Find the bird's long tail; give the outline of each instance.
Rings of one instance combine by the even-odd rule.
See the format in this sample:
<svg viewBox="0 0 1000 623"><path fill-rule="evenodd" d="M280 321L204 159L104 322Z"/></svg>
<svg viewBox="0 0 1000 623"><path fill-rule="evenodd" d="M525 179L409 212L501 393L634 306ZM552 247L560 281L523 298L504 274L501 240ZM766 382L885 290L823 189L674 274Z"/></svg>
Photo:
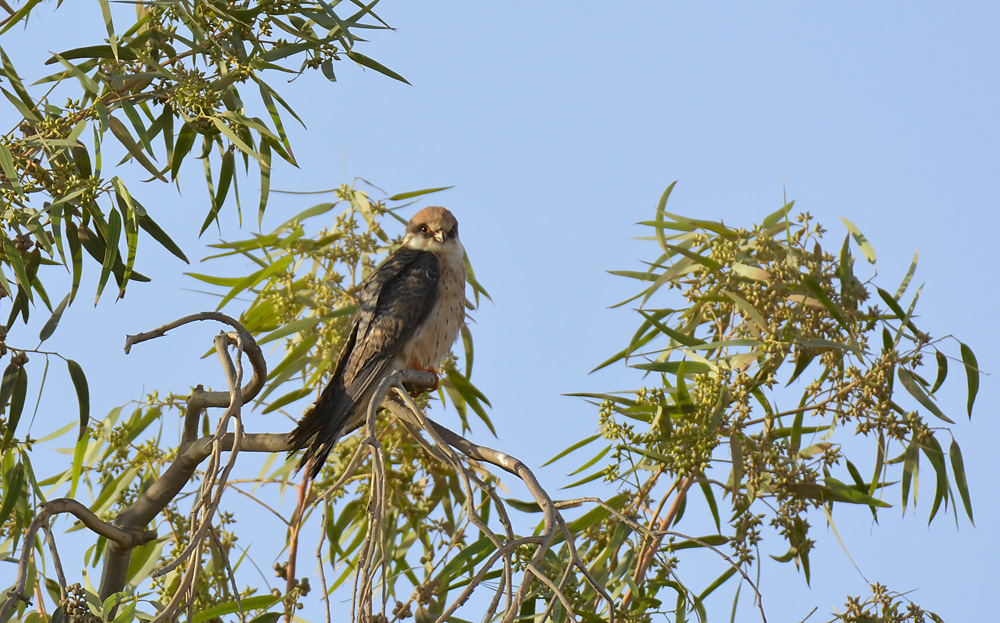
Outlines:
<svg viewBox="0 0 1000 623"><path fill-rule="evenodd" d="M308 477L313 480L321 470L330 452L339 440L348 430L351 416L356 410L356 402L338 385L332 382L324 390L317 401L304 415L290 435L289 440L295 449L306 448L296 468L297 471L308 465Z"/></svg>

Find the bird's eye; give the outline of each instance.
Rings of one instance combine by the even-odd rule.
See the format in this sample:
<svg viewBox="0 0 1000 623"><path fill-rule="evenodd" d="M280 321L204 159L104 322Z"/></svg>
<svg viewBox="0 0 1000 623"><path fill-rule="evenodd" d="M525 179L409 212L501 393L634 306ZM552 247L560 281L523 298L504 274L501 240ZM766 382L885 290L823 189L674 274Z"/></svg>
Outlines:
<svg viewBox="0 0 1000 623"><path fill-rule="evenodd" d="M419 230L421 234L426 235L430 234L430 228L425 224L420 226Z"/></svg>

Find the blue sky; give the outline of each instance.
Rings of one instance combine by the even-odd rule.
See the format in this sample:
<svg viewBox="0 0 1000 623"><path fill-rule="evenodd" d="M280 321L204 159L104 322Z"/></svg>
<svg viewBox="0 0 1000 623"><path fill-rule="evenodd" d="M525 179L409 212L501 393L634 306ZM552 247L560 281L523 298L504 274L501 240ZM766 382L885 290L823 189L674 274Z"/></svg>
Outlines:
<svg viewBox="0 0 1000 623"><path fill-rule="evenodd" d="M626 389L642 384L639 374L623 369L588 372L623 346L636 327L634 312L607 308L632 293L633 285L604 271L636 268L656 251L636 238L666 185L677 179L671 211L748 226L782 205L786 196L827 226L834 248L846 233L838 217L846 216L866 234L878 253L879 285L894 290L919 249L918 283L924 283L918 326L936 336L953 333L974 348L985 373L1000 369L993 314L997 306L995 267L1000 149L996 63L1000 55L1000 9L993 3L739 3L595 2L415 3L383 0L379 12L398 32L377 32L359 49L408 78L410 87L345 62L336 66L338 83L307 75L288 85L289 100L308 126L292 138L302 169L276 168L271 186L289 190L327 189L360 175L392 193L434 186L456 186L433 199L454 211L477 274L493 297L475 314L476 382L491 399L499 440L478 429L480 440L539 465L564 447L596 430L596 410L564 393ZM992 494L998 392L992 376L984 376L973 422L964 419L964 380L956 366L942 397L965 457L978 525L942 518L926 526L934 479L925 471L917 511L900 518L898 504L873 525L867 510L837 510L838 532L867 579L888 584L949 621L985 620L1000 551L1000 505ZM215 304L179 273L188 268L146 246L146 272L158 279L158 289L134 283L124 301L102 300L96 313L79 304L52 342L87 367L96 415L156 387L183 390L209 374L223 384L212 362L188 362L203 352L215 327L188 330L171 343L145 345L127 358L120 352L124 336ZM853 568L831 532L815 519L812 587L790 565L764 564L761 586L771 620L802 620L815 605L819 622L849 594L866 594L868 582ZM14 31L0 40L23 74L47 51L101 38L98 3L69 3L40 22L61 35L43 44ZM183 195L152 188L135 190L156 218L183 228L202 219L207 207L200 172L188 164ZM311 199L273 195L265 229L309 205ZM72 401L41 411L39 429L48 430L76 409ZM539 470L544 483L565 484L566 464ZM187 237L189 257L199 258L211 232L201 241ZM231 215L223 221L223 238L241 236Z"/></svg>

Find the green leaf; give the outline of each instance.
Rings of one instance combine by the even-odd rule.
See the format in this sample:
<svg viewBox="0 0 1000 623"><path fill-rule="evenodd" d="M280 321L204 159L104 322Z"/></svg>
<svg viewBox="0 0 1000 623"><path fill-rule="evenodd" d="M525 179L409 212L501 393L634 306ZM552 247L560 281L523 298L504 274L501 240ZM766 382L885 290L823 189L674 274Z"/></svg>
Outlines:
<svg viewBox="0 0 1000 623"><path fill-rule="evenodd" d="M21 497L22 490L25 482L25 468L20 460L13 467L5 473L2 502L0 505L0 526L5 525L17 502Z"/></svg>
<svg viewBox="0 0 1000 623"><path fill-rule="evenodd" d="M901 283L894 297L897 301L901 298L905 292L914 274L917 267L918 257L918 251L915 251L914 255L908 270Z"/></svg>
<svg viewBox="0 0 1000 623"><path fill-rule="evenodd" d="M673 313L673 310L660 310L654 313L640 308L638 312L646 319L646 323L654 327L665 335L685 346L692 347L704 345L704 341L690 334L672 328L660 322L664 316L664 312ZM632 339L631 346L638 348L637 339L638 335Z"/></svg>
<svg viewBox="0 0 1000 623"><path fill-rule="evenodd" d="M739 275L755 281L767 282L771 281L772 277L771 273L763 269L737 262L733 262L730 266L733 272Z"/></svg>
<svg viewBox="0 0 1000 623"><path fill-rule="evenodd" d="M118 476L105 484L90 509L94 513L99 515L106 511L133 482L140 472L138 467L132 466L123 472Z"/></svg>
<svg viewBox="0 0 1000 623"><path fill-rule="evenodd" d="M726 290L720 292L734 302L744 313L748 320L752 321L758 330L758 334L763 334L767 328L767 324L757 309L742 297L737 294Z"/></svg>
<svg viewBox="0 0 1000 623"><path fill-rule="evenodd" d="M787 215L794 205L794 202L788 202L776 211L766 217L762 222L762 229L769 230L775 228L778 224L780 222L786 219Z"/></svg>
<svg viewBox="0 0 1000 623"><path fill-rule="evenodd" d="M873 495L876 490L879 482L881 481L885 458L885 444L884 435L880 430L879 435L875 468L871 484L868 490L869 495Z"/></svg>
<svg viewBox="0 0 1000 623"><path fill-rule="evenodd" d="M122 213L123 227L125 233L126 241L127 254L124 271L119 281L119 293L118 298L123 298L126 287L133 270L138 243L138 230L135 213L131 206L127 207L119 205Z"/></svg>
<svg viewBox="0 0 1000 623"><path fill-rule="evenodd" d="M192 623L200 623L224 615L239 612L241 606L235 601L230 601L204 610L198 613L191 619ZM241 600L243 611L256 610L269 608L282 598L268 594L248 597Z"/></svg>
<svg viewBox="0 0 1000 623"><path fill-rule="evenodd" d="M856 346L835 341L819 338L812 338L800 341L802 346L816 349L820 352L827 349L844 350L849 351L860 359L864 356L861 350Z"/></svg>
<svg viewBox="0 0 1000 623"><path fill-rule="evenodd" d="M235 165L235 155L233 149L228 149L223 156L215 200L216 210L220 209L224 203L228 193L229 188L232 182Z"/></svg>
<svg viewBox="0 0 1000 623"><path fill-rule="evenodd" d="M262 344L296 333L313 328L322 320L317 316L308 316L284 325L278 329L258 339L258 344Z"/></svg>
<svg viewBox="0 0 1000 623"><path fill-rule="evenodd" d="M676 182L676 180L669 185L661 196L656 209L656 217L653 225L657 241L665 252L669 249L664 230L665 214L665 208Z"/></svg>
<svg viewBox="0 0 1000 623"><path fill-rule="evenodd" d="M10 404L7 413L6 431L0 448L0 452L7 452L14 435L16 428L22 413L27 391L27 375L23 366L18 365L14 376Z"/></svg>
<svg viewBox="0 0 1000 623"><path fill-rule="evenodd" d="M265 414L272 412L309 395L313 392L313 388L308 387L304 387L295 390L284 395L269 404L261 413Z"/></svg>
<svg viewBox="0 0 1000 623"><path fill-rule="evenodd" d="M936 439L930 435L924 439L921 447L935 471L936 479L936 483L935 496L930 513L928 523L932 522L942 502L947 503L950 491L943 451Z"/></svg>
<svg viewBox="0 0 1000 623"><path fill-rule="evenodd" d="M13 161L12 155L7 146L0 142L0 167L3 171L6 180L20 197L23 201L24 197L23 190L19 182L18 173Z"/></svg>
<svg viewBox="0 0 1000 623"><path fill-rule="evenodd" d="M955 481L957 487L967 514L971 522L974 524L973 511L964 465L963 459L960 448L956 441L953 438L949 451L949 455Z"/></svg>
<svg viewBox="0 0 1000 623"><path fill-rule="evenodd" d="M721 526L720 515L718 507L711 484L701 479L699 483L706 501L712 514L717 530L721 530Z"/></svg>
<svg viewBox="0 0 1000 623"><path fill-rule="evenodd" d="M378 62L356 51L348 50L347 56L359 64L374 70L384 75L409 85L410 84L407 80L397 73Z"/></svg>
<svg viewBox="0 0 1000 623"><path fill-rule="evenodd" d="M72 265L72 283L70 295L70 304L74 300L80 284L82 276L82 249L77 226L70 218L66 218L66 236L69 248Z"/></svg>
<svg viewBox="0 0 1000 623"><path fill-rule="evenodd" d="M189 123L185 123L181 128L178 134L174 147L171 164L171 179L176 179L181 165L190 151L194 143L197 133Z"/></svg>
<svg viewBox="0 0 1000 623"><path fill-rule="evenodd" d="M137 144L122 121L113 116L109 116L108 121L109 128L121 144L129 153L138 162L155 178L165 182L167 181L162 174L146 155L142 150L141 146Z"/></svg>
<svg viewBox="0 0 1000 623"><path fill-rule="evenodd" d="M75 445L72 465L71 470L71 481L69 497L74 498L82 471L83 460L89 445L89 438L86 434L86 426L81 427L80 434Z"/></svg>
<svg viewBox="0 0 1000 623"><path fill-rule="evenodd" d="M72 381L78 398L80 429L78 439L83 439L86 434L87 427L89 423L89 411L90 407L89 396L89 387L82 367L75 360L67 360L68 371Z"/></svg>
<svg viewBox="0 0 1000 623"><path fill-rule="evenodd" d="M877 291L882 299L903 323L915 334L918 332L916 328L910 320L908 313L904 312L896 300L887 292L881 288L877 288Z"/></svg>
<svg viewBox="0 0 1000 623"><path fill-rule="evenodd" d="M450 386L457 392L458 398L473 410L494 436L496 436L496 431L483 405L492 406L490 402L480 390L457 370L453 366L449 366L446 371L446 378ZM456 397L453 393L450 398L457 403Z"/></svg>
<svg viewBox="0 0 1000 623"><path fill-rule="evenodd" d="M121 102L122 107L126 115L129 119L138 136L143 147L150 155L153 155L153 149L146 129L140 116L138 111L131 102L124 98Z"/></svg>
<svg viewBox="0 0 1000 623"><path fill-rule="evenodd" d="M260 177L260 197L258 215L258 228L262 225L264 213L267 205L270 189L271 163L272 162L270 140L266 137L262 137L260 143L260 159L259 163Z"/></svg>
<svg viewBox="0 0 1000 623"><path fill-rule="evenodd" d="M455 186L447 186L445 187L437 187L401 193L393 195L388 198L388 201L401 201L425 195L439 192L453 188Z"/></svg>
<svg viewBox="0 0 1000 623"><path fill-rule="evenodd" d="M229 139L229 141L244 153L257 159L258 161L263 162L262 157L249 145L241 138L221 119L217 117L211 117L210 119L218 130Z"/></svg>
<svg viewBox="0 0 1000 623"><path fill-rule="evenodd" d="M940 388L946 378L948 369L947 356L940 351L935 351L936 360L938 368L938 372L937 377L930 391L932 394Z"/></svg>
<svg viewBox="0 0 1000 623"><path fill-rule="evenodd" d="M186 263L190 263L186 256L180 248L158 225L148 214L144 209L141 214L137 214L137 220L139 227L147 233L163 247L172 254Z"/></svg>
<svg viewBox="0 0 1000 623"><path fill-rule="evenodd" d="M727 581L737 572L737 568L734 566L730 566L698 596L697 601L701 602L711 594L716 589Z"/></svg>
<svg viewBox="0 0 1000 623"><path fill-rule="evenodd" d="M38 123L42 120L36 111L38 104L32 100L5 51L0 46L0 59L2 62L4 73L7 78L9 83L17 95L17 99L8 94L8 98L15 105L25 118L25 119L34 123ZM7 94L6 89L3 93Z"/></svg>
<svg viewBox="0 0 1000 623"><path fill-rule="evenodd" d="M118 246L121 230L121 218L118 212L110 209L108 217L108 230L104 256L102 264L102 268L94 304L96 306L111 273L117 261L121 261L118 255Z"/></svg>
<svg viewBox="0 0 1000 623"><path fill-rule="evenodd" d="M852 222L842 216L841 219L859 246L861 252L869 263L876 264L876 255L872 245L868 242L866 238L862 233Z"/></svg>
<svg viewBox="0 0 1000 623"><path fill-rule="evenodd" d="M656 372L662 372L670 374L676 374L681 364L677 361L657 361L648 363L634 364L632 367L639 369ZM714 366L709 363L694 361L686 361L684 364L684 373L688 375L695 375L708 373L717 370Z"/></svg>
<svg viewBox="0 0 1000 623"><path fill-rule="evenodd" d="M446 564L438 576L441 583L450 583L466 572L471 572L477 564L497 548L490 539L484 535L475 542L466 547Z"/></svg>
<svg viewBox="0 0 1000 623"><path fill-rule="evenodd" d="M68 293L53 312L49 319L42 328L39 335L39 339L43 342L48 339L52 335L56 328L66 307L70 300L70 296Z"/></svg>
<svg viewBox="0 0 1000 623"><path fill-rule="evenodd" d="M967 407L969 418L971 419L973 407L979 388L979 378L980 372L977 360L971 348L964 343L960 343L962 359L966 369L968 388L968 396Z"/></svg>
<svg viewBox="0 0 1000 623"><path fill-rule="evenodd" d="M52 58L56 60L64 66L81 84L84 88L87 94L94 96L98 95L100 91L100 85L89 76L79 67L71 63L64 57L58 54L54 54Z"/></svg>
<svg viewBox="0 0 1000 623"><path fill-rule="evenodd" d="M954 425L954 421L944 415L942 411L938 408L933 399L925 392L923 388L910 371L900 366L897 369L897 376L908 392L922 405L937 417L942 420Z"/></svg>
<svg viewBox="0 0 1000 623"><path fill-rule="evenodd" d="M108 36L108 41L110 45L113 57L116 61L119 60L117 42L117 36L115 35L111 12L108 0L100 0L101 7Z"/></svg>
<svg viewBox="0 0 1000 623"><path fill-rule="evenodd" d="M251 288L275 275L283 273L291 265L294 258L292 255L286 255L263 269L243 278L233 286L229 293L226 294L218 305L218 309L220 309L237 295Z"/></svg>
<svg viewBox="0 0 1000 623"><path fill-rule="evenodd" d="M918 446L915 440L912 438L905 451L904 455L902 479L902 499L903 513L905 514L908 502L911 483L919 472L919 457ZM916 488L914 488L914 503L916 503Z"/></svg>
<svg viewBox="0 0 1000 623"><path fill-rule="evenodd" d="M0 32L1 35L10 29L26 16L41 0L28 0L17 12L4 20L6 22Z"/></svg>
<svg viewBox="0 0 1000 623"><path fill-rule="evenodd" d="M31 283L21 255L8 239L4 238L2 244L4 252L4 257L10 264L14 271L16 280L22 291L27 296L28 300L32 300Z"/></svg>
<svg viewBox="0 0 1000 623"><path fill-rule="evenodd" d="M742 473L743 465L743 458L741 437L739 434L735 434L730 437L730 446L732 465L732 472L731 476L732 482L732 490L731 488L732 498L735 506L737 496L741 488Z"/></svg>

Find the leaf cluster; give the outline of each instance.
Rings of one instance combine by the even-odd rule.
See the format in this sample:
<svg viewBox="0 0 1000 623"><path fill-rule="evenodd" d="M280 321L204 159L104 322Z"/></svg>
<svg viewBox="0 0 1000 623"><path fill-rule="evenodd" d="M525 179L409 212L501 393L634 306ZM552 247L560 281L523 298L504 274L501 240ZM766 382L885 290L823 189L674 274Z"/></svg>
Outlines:
<svg viewBox="0 0 1000 623"><path fill-rule="evenodd" d="M952 338L936 339L915 327L918 288L905 303L916 259L894 295L857 275L853 243L870 265L875 265L875 250L856 227L845 219L848 233L836 254L823 249L824 229L806 213L791 219L791 202L750 229L672 214L665 210L673 185L663 194L654 219L645 223L661 253L642 271L612 271L642 284L642 290L621 305L638 302L639 327L627 346L600 366L624 363L644 373L647 382L632 393L581 394L598 406L601 432L561 452L557 458L590 445L597 453L574 473L583 475L573 486L603 479L623 488L622 514L635 520L645 531L633 529L620 517L607 513L600 528L584 535L590 544L589 557L620 561L608 580L627 595L626 602L638 613L663 609L664 591L677 597L673 612L679 621L692 612L705 620L704 598L739 572L745 581L769 532L786 542L787 551L772 558L800 566L808 582L810 576L811 522L817 512L832 525L835 507L844 504L868 506L874 518L886 506L886 488L898 482L903 510L915 497L920 455L934 467L935 487L930 519L951 502L957 520L958 499L971 522L973 515L960 449L954 438L946 455L941 438L952 422L934 395L946 380L949 360L957 360L967 375L969 417L978 387L979 371L970 347ZM678 574L677 544L665 535L682 520L691 492L698 492L719 531L685 547L725 546L729 553L719 578L702 591L683 585ZM863 477L855 439L870 439L869 478ZM928 362L937 369L933 383L925 379ZM957 356L947 353L948 343L957 347ZM723 508L722 499L729 497L730 512Z"/></svg>

